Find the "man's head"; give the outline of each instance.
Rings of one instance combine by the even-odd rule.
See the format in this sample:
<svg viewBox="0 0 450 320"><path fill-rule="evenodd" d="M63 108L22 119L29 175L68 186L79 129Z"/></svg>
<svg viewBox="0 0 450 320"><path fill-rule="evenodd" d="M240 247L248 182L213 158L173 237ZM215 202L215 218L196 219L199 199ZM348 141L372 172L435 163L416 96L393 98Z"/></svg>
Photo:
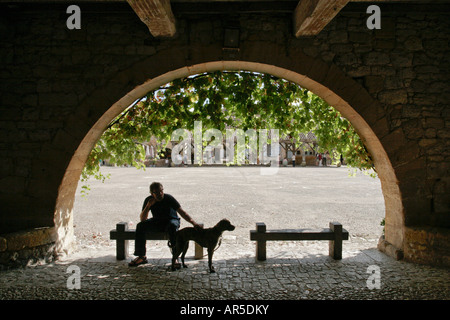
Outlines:
<svg viewBox="0 0 450 320"><path fill-rule="evenodd" d="M153 197L158 201L161 201L164 197L164 190L162 184L158 182L153 182L150 186L150 192Z"/></svg>

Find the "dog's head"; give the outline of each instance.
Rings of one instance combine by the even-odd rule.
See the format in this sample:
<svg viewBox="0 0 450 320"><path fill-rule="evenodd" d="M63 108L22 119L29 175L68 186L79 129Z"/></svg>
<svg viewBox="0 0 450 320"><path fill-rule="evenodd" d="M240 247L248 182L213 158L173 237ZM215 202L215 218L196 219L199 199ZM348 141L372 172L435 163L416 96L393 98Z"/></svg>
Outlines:
<svg viewBox="0 0 450 320"><path fill-rule="evenodd" d="M231 224L229 220L225 219L223 219L215 226L222 231L233 231L235 228L235 226Z"/></svg>

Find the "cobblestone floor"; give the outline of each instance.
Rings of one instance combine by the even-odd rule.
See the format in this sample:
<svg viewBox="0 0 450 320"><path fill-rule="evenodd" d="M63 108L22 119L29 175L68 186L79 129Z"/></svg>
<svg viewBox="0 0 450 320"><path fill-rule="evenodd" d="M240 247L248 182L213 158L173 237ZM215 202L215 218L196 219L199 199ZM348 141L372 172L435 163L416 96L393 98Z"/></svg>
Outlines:
<svg viewBox="0 0 450 320"><path fill-rule="evenodd" d="M69 257L50 263L32 266L22 269L2 271L0 279L0 299L55 299L60 300L111 299L115 300L132 299L145 299L208 300L212 299L269 300L337 299L341 300L392 299L448 300L450 296L450 269L418 265L392 259L372 247L362 248L361 244L350 243L344 246L343 259L337 262L328 256L328 242L291 242L269 243L267 250L268 259L264 262L256 262L254 256L254 245L237 246L233 239L224 238L223 243L214 255L215 274L207 273L207 259L193 260L193 252L189 251L187 257L188 268L172 272L168 270L170 263L170 252L163 241L154 241L148 253L149 263L135 268L130 268L127 264L131 257L125 261L117 261L114 254L115 250L114 245L80 250ZM80 289L69 289L68 286L75 284L71 277L76 274L68 271L70 266L78 266L80 273ZM374 266L379 269L379 290L374 279L375 274L369 270Z"/></svg>

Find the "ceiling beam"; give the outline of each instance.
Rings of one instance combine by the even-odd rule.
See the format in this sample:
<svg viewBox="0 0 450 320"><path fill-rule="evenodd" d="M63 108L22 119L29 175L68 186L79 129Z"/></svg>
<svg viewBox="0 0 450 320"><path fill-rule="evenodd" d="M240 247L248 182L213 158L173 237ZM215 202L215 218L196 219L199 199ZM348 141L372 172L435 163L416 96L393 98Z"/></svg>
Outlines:
<svg viewBox="0 0 450 320"><path fill-rule="evenodd" d="M294 12L294 33L296 37L305 36L310 36L318 34L339 12L351 0L300 0Z"/></svg>
<svg viewBox="0 0 450 320"><path fill-rule="evenodd" d="M155 37L171 37L175 35L176 29L175 18L171 9L170 0L126 0L129 4L141 20L141 21L145 23L149 29L150 33Z"/></svg>

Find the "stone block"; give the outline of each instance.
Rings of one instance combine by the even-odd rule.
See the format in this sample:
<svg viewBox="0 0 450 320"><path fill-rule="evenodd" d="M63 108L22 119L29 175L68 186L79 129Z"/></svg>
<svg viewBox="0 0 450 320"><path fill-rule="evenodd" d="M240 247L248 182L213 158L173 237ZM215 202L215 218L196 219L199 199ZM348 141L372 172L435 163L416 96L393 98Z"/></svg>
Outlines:
<svg viewBox="0 0 450 320"><path fill-rule="evenodd" d="M377 40L375 46L376 44L377 49L390 50L394 48L396 44L396 40L394 39L379 39Z"/></svg>
<svg viewBox="0 0 450 320"><path fill-rule="evenodd" d="M409 51L419 51L423 50L422 40L420 38L412 36L413 37L410 37L403 42L404 47Z"/></svg>
<svg viewBox="0 0 450 320"><path fill-rule="evenodd" d="M445 125L445 120L442 118L424 118L422 121L424 128L443 128Z"/></svg>
<svg viewBox="0 0 450 320"><path fill-rule="evenodd" d="M438 140L436 139L421 139L419 142L419 146L424 148L428 148L438 143Z"/></svg>
<svg viewBox="0 0 450 320"><path fill-rule="evenodd" d="M349 32L348 37L349 41L352 42L361 44L365 44L370 43L371 39L366 32Z"/></svg>
<svg viewBox="0 0 450 320"><path fill-rule="evenodd" d="M383 103L392 105L397 104L406 104L408 101L408 97L407 93L405 89L398 89L396 90L391 90L383 91L378 94L378 99Z"/></svg>
<svg viewBox="0 0 450 320"><path fill-rule="evenodd" d="M370 72L370 67L368 66L353 66L350 68L348 68L347 73L347 75L354 78L363 77L368 75L372 72Z"/></svg>
<svg viewBox="0 0 450 320"><path fill-rule="evenodd" d="M420 227L406 227L404 232L406 245L405 248L405 260L414 261L419 263L423 263L435 265L449 266L450 257L450 233L448 229L444 228Z"/></svg>
<svg viewBox="0 0 450 320"><path fill-rule="evenodd" d="M445 139L450 139L450 130L446 129L450 126L448 124L446 128L438 129L437 133L437 137L440 139L444 140Z"/></svg>
<svg viewBox="0 0 450 320"><path fill-rule="evenodd" d="M372 130L373 130L378 137L382 137L386 136L389 132L389 128L388 123L385 117L380 119L379 119L371 125Z"/></svg>
<svg viewBox="0 0 450 320"><path fill-rule="evenodd" d="M56 240L56 236L53 228L39 228L31 230L17 232L13 233L4 235L3 238L6 242L6 251L18 251L22 250L26 248L31 248L52 243Z"/></svg>
<svg viewBox="0 0 450 320"><path fill-rule="evenodd" d="M386 65L390 63L390 58L388 54L383 52L369 52L363 56L363 63L370 66L375 65Z"/></svg>
<svg viewBox="0 0 450 320"><path fill-rule="evenodd" d="M421 114L422 110L420 107L420 106L409 104L407 104L402 106L402 116L405 118L419 118Z"/></svg>
<svg viewBox="0 0 450 320"><path fill-rule="evenodd" d="M371 66L371 73L372 75L391 76L395 76L397 72L397 70L393 67L389 65L373 65L375 66Z"/></svg>
<svg viewBox="0 0 450 320"><path fill-rule="evenodd" d="M416 142L414 141L410 141L401 147L396 154L396 155L392 160L393 163L400 164L404 164L416 159L420 156L420 149Z"/></svg>
<svg viewBox="0 0 450 320"><path fill-rule="evenodd" d="M391 61L394 66L399 67L412 67L413 55L412 53L406 53L408 54L402 53L393 53L389 56L391 56Z"/></svg>
<svg viewBox="0 0 450 320"><path fill-rule="evenodd" d="M422 127L418 118L414 118L404 121L403 119L401 125L404 129L405 137L408 139L416 140L422 138L423 138L424 132L423 128Z"/></svg>
<svg viewBox="0 0 450 320"><path fill-rule="evenodd" d="M331 44L338 43L343 43L347 44L348 42L348 36L347 32L343 31L330 31L329 34L329 41Z"/></svg>
<svg viewBox="0 0 450 320"><path fill-rule="evenodd" d="M359 57L355 54L352 52L348 53L342 54L341 55L337 55L335 59L337 64L343 66L348 66L359 65L360 63Z"/></svg>
<svg viewBox="0 0 450 320"><path fill-rule="evenodd" d="M383 77L379 76L366 76L364 80L364 84L369 93L376 93L382 90L384 86L384 81Z"/></svg>
<svg viewBox="0 0 450 320"><path fill-rule="evenodd" d="M380 251L393 258L397 260L399 260L403 259L403 252L401 249L397 248L393 245L387 241L386 241L384 236L381 236L379 240L377 247Z"/></svg>
<svg viewBox="0 0 450 320"><path fill-rule="evenodd" d="M385 148L388 153L389 154L393 154L407 142L405 138L404 133L402 128L399 128L382 138L381 141Z"/></svg>

